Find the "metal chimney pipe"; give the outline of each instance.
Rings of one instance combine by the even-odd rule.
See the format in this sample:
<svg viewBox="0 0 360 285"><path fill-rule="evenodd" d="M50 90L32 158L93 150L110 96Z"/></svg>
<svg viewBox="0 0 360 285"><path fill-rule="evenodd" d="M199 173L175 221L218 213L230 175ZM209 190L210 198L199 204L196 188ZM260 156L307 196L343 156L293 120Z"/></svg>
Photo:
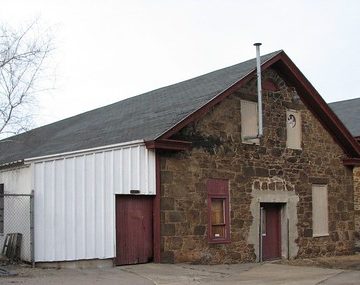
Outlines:
<svg viewBox="0 0 360 285"><path fill-rule="evenodd" d="M257 77L257 83L258 103L258 136L256 137L261 138L263 135L263 124L262 105L262 93L261 74L261 70L260 53L260 49L261 43L254 43L254 46L256 46L256 57Z"/></svg>

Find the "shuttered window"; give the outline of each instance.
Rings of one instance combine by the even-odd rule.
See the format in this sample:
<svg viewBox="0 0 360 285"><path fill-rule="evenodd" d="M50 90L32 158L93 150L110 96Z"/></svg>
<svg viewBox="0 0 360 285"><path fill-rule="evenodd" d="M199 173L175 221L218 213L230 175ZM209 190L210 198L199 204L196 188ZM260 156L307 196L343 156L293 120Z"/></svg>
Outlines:
<svg viewBox="0 0 360 285"><path fill-rule="evenodd" d="M313 230L313 236L326 236L329 234L328 231L328 194L327 185L312 185L312 208Z"/></svg>
<svg viewBox="0 0 360 285"><path fill-rule="evenodd" d="M4 184L0 184L0 234L3 234L4 232Z"/></svg>
<svg viewBox="0 0 360 285"><path fill-rule="evenodd" d="M241 100L241 135L242 141L243 143L254 144L259 144L259 140L258 138L252 139L247 139L250 137L256 137L258 133L258 112L257 103L255 102L245 100Z"/></svg>
<svg viewBox="0 0 360 285"><path fill-rule="evenodd" d="M287 110L286 113L287 138L286 146L289 148L294 149L301 149L301 115L300 111L292 110Z"/></svg>
<svg viewBox="0 0 360 285"><path fill-rule="evenodd" d="M229 209L229 201L228 180L216 179L210 179L207 181L208 203L208 216L209 220L208 225L208 238L210 243L225 243L230 241Z"/></svg>

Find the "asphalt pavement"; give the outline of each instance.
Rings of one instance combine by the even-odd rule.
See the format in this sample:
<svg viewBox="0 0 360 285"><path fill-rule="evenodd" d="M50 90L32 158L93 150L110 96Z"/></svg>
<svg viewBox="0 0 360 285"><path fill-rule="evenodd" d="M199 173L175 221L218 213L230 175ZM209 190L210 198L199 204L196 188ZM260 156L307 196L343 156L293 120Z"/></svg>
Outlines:
<svg viewBox="0 0 360 285"><path fill-rule="evenodd" d="M263 284L270 285L286 284L293 285L297 284L310 285L320 284L323 285L331 285L344 284L351 285L360 284L360 271L356 271L336 269L328 269L311 267L284 265L268 263L262 264L243 264L223 265L155 264L148 264L129 266L123 266L111 268L81 269L53 269L25 268L19 269L18 276L12 277L0 277L0 284L43 285L61 285L65 284L74 285L83 285L98 284L105 285L122 284L141 285L164 284L206 284L210 285L214 284L254 284L259 285Z"/></svg>

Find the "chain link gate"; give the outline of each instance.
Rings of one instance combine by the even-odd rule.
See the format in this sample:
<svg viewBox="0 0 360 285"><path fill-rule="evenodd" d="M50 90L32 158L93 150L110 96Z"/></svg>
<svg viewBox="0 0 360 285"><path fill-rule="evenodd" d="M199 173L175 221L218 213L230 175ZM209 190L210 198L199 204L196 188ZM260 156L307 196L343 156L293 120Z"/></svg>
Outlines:
<svg viewBox="0 0 360 285"><path fill-rule="evenodd" d="M0 183L0 248L2 255L7 257L11 263L21 261L28 262L34 265L34 193L28 194L8 194L4 192Z"/></svg>

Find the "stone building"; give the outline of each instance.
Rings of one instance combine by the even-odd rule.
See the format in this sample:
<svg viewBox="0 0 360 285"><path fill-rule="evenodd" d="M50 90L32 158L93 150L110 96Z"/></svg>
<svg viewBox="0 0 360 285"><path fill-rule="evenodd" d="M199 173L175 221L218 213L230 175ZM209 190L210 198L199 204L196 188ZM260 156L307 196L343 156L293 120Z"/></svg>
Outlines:
<svg viewBox="0 0 360 285"><path fill-rule="evenodd" d="M170 138L192 142L192 151L161 154L161 216L163 229L161 243L164 260L171 262L183 262L190 261L204 263L222 262L251 261L280 257L287 258L343 254L351 253L353 249L354 215L352 169L348 166L354 162L343 159L350 155L336 142L340 139L329 129L324 128L325 122L315 106L306 101L309 97L316 96L317 102L326 112L330 113L326 105L312 88L306 92L294 82L293 74L280 65L274 64L264 69L263 76L264 83L263 104L265 127L264 137L259 140L246 140L243 133L248 123L248 105L256 105L256 79L253 78L233 91L199 118L191 122ZM225 225L221 234L225 239L215 237L218 233L212 222L209 212L217 210L211 208L212 193L211 180L217 180L227 186L223 196L225 217L221 217ZM277 232L271 232L271 242L266 240L269 235L267 227L278 227ZM295 116L297 126L293 127L288 119L291 115ZM269 215L273 221L261 221ZM261 238L258 230L263 225ZM352 140L353 148L358 148ZM256 134L256 125L252 134ZM264 218L260 217L263 212Z"/></svg>
<svg viewBox="0 0 360 285"><path fill-rule="evenodd" d="M359 143L360 145L360 98L351 99L343 101L335 102L329 104L330 107L346 126L350 132ZM355 165L353 169L354 181L354 199L355 221L355 234L356 250L359 251L360 249L360 161L352 161Z"/></svg>
<svg viewBox="0 0 360 285"><path fill-rule="evenodd" d="M118 265L150 262L180 262L215 263L248 262L274 259L349 254L354 249L354 194L353 167L360 160L360 145L286 54L281 50L261 57L263 89L262 117L264 122L264 135L258 138L258 112L256 84L256 63L254 59L128 99L42 127L0 142L0 188L5 193L34 192L35 234L31 248L34 263L94 260L98 262L113 262ZM3 219L0 223L5 235L8 222ZM5 202L2 211L6 213L9 206Z"/></svg>

